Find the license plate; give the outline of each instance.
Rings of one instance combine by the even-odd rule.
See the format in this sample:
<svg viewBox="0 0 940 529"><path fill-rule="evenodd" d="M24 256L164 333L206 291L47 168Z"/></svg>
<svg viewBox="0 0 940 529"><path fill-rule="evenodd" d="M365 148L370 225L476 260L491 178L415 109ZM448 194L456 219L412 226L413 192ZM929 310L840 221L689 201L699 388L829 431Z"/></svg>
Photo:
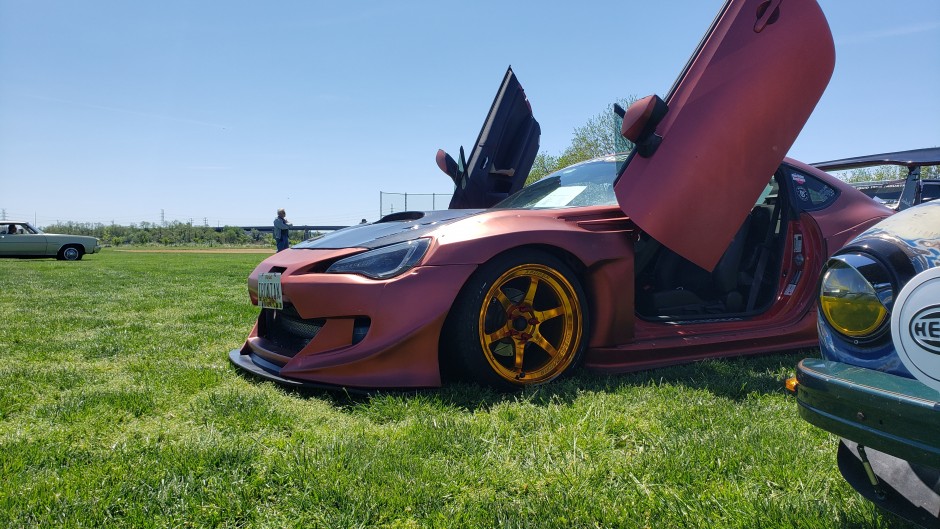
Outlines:
<svg viewBox="0 0 940 529"><path fill-rule="evenodd" d="M281 285L281 273L263 273L258 275L258 303L261 308L278 309L283 309L283 297Z"/></svg>

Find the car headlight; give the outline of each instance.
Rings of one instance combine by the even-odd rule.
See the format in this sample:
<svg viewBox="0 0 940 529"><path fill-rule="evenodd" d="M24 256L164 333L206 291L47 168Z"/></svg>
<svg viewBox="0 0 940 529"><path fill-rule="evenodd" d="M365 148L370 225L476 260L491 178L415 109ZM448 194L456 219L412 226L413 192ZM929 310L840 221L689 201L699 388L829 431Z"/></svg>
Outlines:
<svg viewBox="0 0 940 529"><path fill-rule="evenodd" d="M417 265L425 254L430 244L430 239L422 238L376 249L342 259L332 264L325 272L330 273L345 273L358 274L375 279L387 279L401 274Z"/></svg>
<svg viewBox="0 0 940 529"><path fill-rule="evenodd" d="M871 337L884 327L889 313L888 306L893 298L893 290L885 268L880 263L869 257L858 254L849 254L835 257L829 261L822 277L820 288L820 308L826 320L836 331L850 338L859 339Z"/></svg>

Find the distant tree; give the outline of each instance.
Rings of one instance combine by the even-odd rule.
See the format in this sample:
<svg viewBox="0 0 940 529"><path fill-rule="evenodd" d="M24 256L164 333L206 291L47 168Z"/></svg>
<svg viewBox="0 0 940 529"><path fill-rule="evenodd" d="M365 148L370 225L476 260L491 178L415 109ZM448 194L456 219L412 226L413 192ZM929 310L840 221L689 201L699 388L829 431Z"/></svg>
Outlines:
<svg viewBox="0 0 940 529"><path fill-rule="evenodd" d="M112 224L61 222L43 227L45 232L94 236L100 239L104 245L117 246L126 244L174 246L181 245L210 246L221 244L232 245L267 245L271 243L270 235L253 229L250 234L237 227L225 226L220 231L208 226L194 226L188 223L176 221L163 225L146 222L124 226Z"/></svg>
<svg viewBox="0 0 940 529"><path fill-rule="evenodd" d="M599 113L592 117L583 125L576 128L573 132L571 143L560 155L554 156L544 152L538 154L526 182L527 185L557 170L579 162L607 154L629 151L633 147L632 143L621 135L622 119L613 110L613 103L608 109ZM631 97L616 101L622 108L628 108L637 98Z"/></svg>
<svg viewBox="0 0 940 529"><path fill-rule="evenodd" d="M900 166L887 165L881 166L855 169L843 172L836 175L847 182L852 183L875 182L879 181L905 179L909 173L908 168ZM920 168L920 179L936 179L940 178L940 166L925 166Z"/></svg>

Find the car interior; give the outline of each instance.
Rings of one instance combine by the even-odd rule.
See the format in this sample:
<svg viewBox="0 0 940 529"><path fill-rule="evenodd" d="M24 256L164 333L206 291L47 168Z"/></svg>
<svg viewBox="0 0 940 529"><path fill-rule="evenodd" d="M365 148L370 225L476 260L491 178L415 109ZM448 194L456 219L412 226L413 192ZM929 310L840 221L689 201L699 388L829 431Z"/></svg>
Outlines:
<svg viewBox="0 0 940 529"><path fill-rule="evenodd" d="M779 177L775 175L763 192L714 269L711 273L692 263L644 234L636 244L636 310L639 317L656 321L679 319L683 320L744 315L758 313L770 306L777 286L776 280L781 262L781 250L786 222L784 213L786 193L780 193Z"/></svg>

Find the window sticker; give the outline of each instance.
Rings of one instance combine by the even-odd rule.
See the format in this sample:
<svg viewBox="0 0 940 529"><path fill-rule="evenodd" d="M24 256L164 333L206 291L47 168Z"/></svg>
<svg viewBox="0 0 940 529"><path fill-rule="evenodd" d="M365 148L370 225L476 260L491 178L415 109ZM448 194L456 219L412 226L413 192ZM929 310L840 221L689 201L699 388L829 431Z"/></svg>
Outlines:
<svg viewBox="0 0 940 529"><path fill-rule="evenodd" d="M806 180L805 176L798 173L792 173L792 179L796 184L801 185L805 184Z"/></svg>
<svg viewBox="0 0 940 529"><path fill-rule="evenodd" d="M576 197L585 190L587 186L570 186L566 187L561 187L555 190L537 202L533 207L540 208L565 207Z"/></svg>

